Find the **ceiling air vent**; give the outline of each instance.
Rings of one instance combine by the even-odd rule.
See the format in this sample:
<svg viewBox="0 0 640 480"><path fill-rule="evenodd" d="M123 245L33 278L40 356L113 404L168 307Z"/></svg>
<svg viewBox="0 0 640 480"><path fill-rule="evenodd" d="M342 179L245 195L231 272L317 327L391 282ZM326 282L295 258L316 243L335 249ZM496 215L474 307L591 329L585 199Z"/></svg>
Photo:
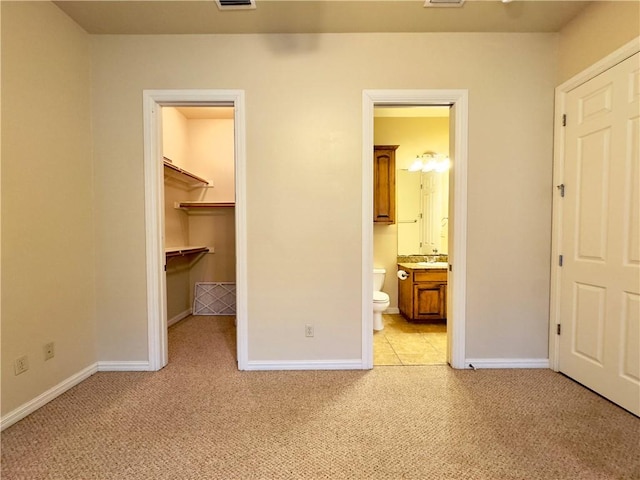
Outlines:
<svg viewBox="0 0 640 480"><path fill-rule="evenodd" d="M464 4L465 0L426 0L423 7L460 7Z"/></svg>
<svg viewBox="0 0 640 480"><path fill-rule="evenodd" d="M256 7L255 0L215 0L217 5L220 10L226 10L249 9L255 9Z"/></svg>

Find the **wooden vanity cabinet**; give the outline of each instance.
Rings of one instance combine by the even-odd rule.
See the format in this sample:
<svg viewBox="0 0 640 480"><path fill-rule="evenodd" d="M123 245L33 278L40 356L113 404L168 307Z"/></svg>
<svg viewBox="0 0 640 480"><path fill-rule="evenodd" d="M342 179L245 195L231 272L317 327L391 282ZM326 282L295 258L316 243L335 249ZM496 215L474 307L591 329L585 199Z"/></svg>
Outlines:
<svg viewBox="0 0 640 480"><path fill-rule="evenodd" d="M374 147L374 156L373 160L374 170L374 223L385 224L395 224L395 204L396 190L395 186L396 182L395 177L395 152L399 145L378 145Z"/></svg>
<svg viewBox="0 0 640 480"><path fill-rule="evenodd" d="M447 318L446 306L447 274L447 269L412 269L404 267L398 268L407 272L410 276L405 280L399 280L399 309L402 315L409 320L417 321L424 320L442 320Z"/></svg>

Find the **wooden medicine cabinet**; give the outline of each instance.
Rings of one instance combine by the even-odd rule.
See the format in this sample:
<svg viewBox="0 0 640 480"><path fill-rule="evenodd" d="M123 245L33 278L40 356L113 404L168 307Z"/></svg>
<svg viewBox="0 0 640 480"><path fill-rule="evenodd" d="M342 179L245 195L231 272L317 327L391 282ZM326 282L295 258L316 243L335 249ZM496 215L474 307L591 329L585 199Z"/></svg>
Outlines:
<svg viewBox="0 0 640 480"><path fill-rule="evenodd" d="M376 145L374 148L373 166L374 170L374 219L374 223L383 224L395 224L395 163L395 152L399 145Z"/></svg>

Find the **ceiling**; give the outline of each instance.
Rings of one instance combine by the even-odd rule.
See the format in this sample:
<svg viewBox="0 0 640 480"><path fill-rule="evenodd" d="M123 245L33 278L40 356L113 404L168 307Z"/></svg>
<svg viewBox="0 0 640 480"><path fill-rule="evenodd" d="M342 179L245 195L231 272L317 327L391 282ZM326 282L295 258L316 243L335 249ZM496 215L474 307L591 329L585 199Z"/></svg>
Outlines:
<svg viewBox="0 0 640 480"><path fill-rule="evenodd" d="M180 106L175 108L187 119L234 119L234 107L219 106L211 107L205 107L201 106L195 107Z"/></svg>
<svg viewBox="0 0 640 480"><path fill-rule="evenodd" d="M571 0L516 0L506 4L496 0L469 0L461 7L425 8L422 0L256 0L257 9L220 11L213 0L145 0L139 1L65 0L53 2L90 34L222 34L245 33L342 33L375 32L557 32L583 10L591 2Z"/></svg>

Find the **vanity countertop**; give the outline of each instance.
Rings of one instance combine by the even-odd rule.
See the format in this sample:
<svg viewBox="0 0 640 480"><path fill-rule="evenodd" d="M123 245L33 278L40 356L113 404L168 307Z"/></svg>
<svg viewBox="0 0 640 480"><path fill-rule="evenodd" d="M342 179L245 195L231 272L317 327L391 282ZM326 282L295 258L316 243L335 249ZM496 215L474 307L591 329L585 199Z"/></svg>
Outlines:
<svg viewBox="0 0 640 480"><path fill-rule="evenodd" d="M416 263L398 263L398 267L416 270L429 269L448 269L448 262L418 262Z"/></svg>

